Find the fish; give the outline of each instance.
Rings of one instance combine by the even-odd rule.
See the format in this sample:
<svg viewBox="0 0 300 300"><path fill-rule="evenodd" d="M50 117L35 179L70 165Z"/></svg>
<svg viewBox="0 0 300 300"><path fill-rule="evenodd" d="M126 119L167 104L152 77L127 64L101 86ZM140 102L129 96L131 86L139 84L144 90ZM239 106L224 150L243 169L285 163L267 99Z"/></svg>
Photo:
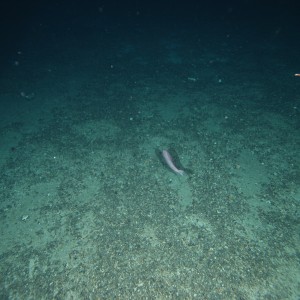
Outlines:
<svg viewBox="0 0 300 300"><path fill-rule="evenodd" d="M183 174L184 176L184 171L179 169L175 166L172 158L170 154L167 150L163 150L162 153L162 155L165 161L169 167L173 172L182 176Z"/></svg>

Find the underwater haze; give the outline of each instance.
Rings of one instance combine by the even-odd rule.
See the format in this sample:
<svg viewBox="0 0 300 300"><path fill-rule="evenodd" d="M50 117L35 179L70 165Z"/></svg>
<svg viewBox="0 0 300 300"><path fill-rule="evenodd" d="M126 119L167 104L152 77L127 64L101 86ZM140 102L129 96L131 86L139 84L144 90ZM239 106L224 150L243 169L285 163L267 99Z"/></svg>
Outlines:
<svg viewBox="0 0 300 300"><path fill-rule="evenodd" d="M0 226L0 300L102 299L296 300L300 300L300 5L299 1L205 0L118 1L114 0L68 1L23 1L11 0L0 4Z"/></svg>

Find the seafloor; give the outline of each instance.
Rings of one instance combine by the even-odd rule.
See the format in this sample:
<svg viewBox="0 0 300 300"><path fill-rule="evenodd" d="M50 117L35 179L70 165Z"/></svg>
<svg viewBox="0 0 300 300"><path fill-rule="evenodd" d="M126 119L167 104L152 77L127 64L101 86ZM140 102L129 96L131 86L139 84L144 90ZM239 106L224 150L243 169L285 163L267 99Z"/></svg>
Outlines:
<svg viewBox="0 0 300 300"><path fill-rule="evenodd" d="M300 295L300 169L300 112L299 97L300 79L293 76L300 61L291 47L287 58L287 46L276 37L268 39L250 35L244 40L241 32L216 34L186 30L173 33L156 28L133 31L131 35L122 34L122 29L112 29L103 36L89 29L90 36L78 38L83 32L72 32L65 44L62 37L45 35L44 31L33 30L24 40L1 78L0 161L0 235L0 299L268 299L299 299ZM175 156L175 163L185 169L185 176L174 175L162 161L158 151L169 149Z"/></svg>

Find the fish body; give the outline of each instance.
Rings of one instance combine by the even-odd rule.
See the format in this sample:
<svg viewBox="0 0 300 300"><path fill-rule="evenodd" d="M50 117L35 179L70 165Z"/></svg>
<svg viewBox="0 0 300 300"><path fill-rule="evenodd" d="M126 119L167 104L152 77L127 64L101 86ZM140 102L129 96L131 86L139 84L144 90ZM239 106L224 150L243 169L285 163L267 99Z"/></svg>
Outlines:
<svg viewBox="0 0 300 300"><path fill-rule="evenodd" d="M184 171L179 169L175 166L172 158L170 154L167 150L163 150L162 153L162 155L165 161L169 167L173 172L177 174L182 175L184 174Z"/></svg>

